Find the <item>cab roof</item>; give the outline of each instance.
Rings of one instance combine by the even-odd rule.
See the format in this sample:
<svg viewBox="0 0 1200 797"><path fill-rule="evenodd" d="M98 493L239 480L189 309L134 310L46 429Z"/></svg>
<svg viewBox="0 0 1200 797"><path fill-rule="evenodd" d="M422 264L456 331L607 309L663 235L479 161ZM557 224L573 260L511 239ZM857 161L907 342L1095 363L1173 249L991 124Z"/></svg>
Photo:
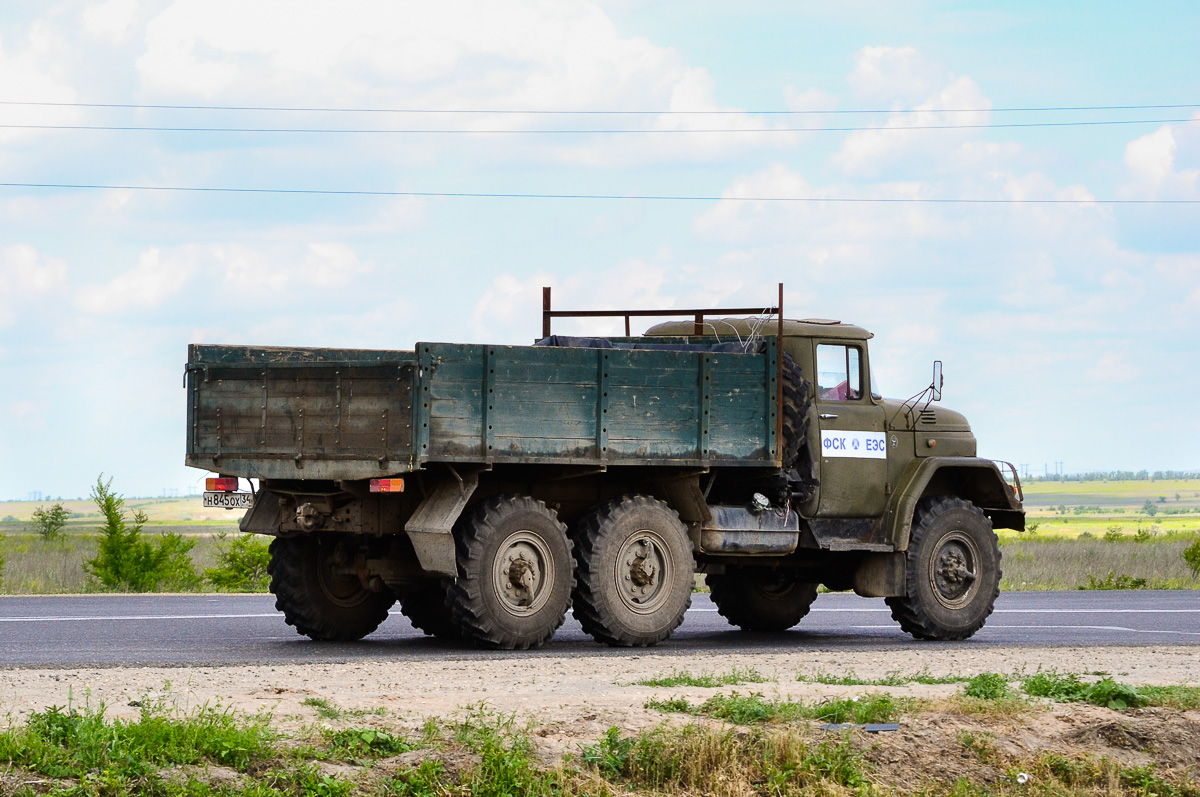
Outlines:
<svg viewBox="0 0 1200 797"><path fill-rule="evenodd" d="M797 320L785 319L783 323L783 336L813 337L864 340L872 338L873 334L860 327L834 320L809 318ZM775 335L778 323L772 319L764 322L762 318L721 318L704 320L705 335L734 335L745 337L756 332L764 336ZM693 320L679 320L657 324L645 331L644 336L692 336L695 328Z"/></svg>

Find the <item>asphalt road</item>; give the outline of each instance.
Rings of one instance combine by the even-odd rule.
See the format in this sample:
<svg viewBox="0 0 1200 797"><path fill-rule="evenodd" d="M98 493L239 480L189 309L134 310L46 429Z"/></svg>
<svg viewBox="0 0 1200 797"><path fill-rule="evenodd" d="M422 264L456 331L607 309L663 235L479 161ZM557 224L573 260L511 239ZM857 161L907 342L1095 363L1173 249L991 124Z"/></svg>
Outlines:
<svg viewBox="0 0 1200 797"><path fill-rule="evenodd" d="M396 608L379 630L362 642L350 644L315 643L294 633L275 609L270 595L98 595L88 596L0 597L0 667L149 666L342 662L351 660L460 657L470 648L425 637L410 626ZM655 649L659 654L759 650L771 652L803 651L807 647L854 650L929 646L1079 646L1179 645L1200 646L1200 591L1128 591L1124 592L1031 592L1003 594L985 628L969 641L957 643L917 642L901 632L881 599L865 599L843 593L820 595L810 615L796 628L783 634L745 634L724 623L705 594L696 594L684 623L669 642ZM568 657L629 654L596 644L570 616L553 641L541 651ZM510 652L477 653L471 655L524 655Z"/></svg>

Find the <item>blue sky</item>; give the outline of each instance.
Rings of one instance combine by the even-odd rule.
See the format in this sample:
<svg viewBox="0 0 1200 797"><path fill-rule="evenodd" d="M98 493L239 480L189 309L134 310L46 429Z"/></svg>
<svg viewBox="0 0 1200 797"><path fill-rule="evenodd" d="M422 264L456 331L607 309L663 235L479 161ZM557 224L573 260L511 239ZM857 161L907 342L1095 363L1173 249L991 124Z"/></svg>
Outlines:
<svg viewBox="0 0 1200 797"><path fill-rule="evenodd" d="M706 196L720 201L589 200L242 195L0 187L0 499L84 494L102 471L130 496L196 490L205 474L183 468L185 400L180 380L188 342L407 348L419 340L527 342L539 332L540 287L554 285L557 305L578 308L772 304L780 280L792 315L842 318L874 330L873 367L887 394L905 397L925 384L934 357L945 361L945 405L968 413L985 456L1067 469L1199 469L1200 205L1109 205L1095 199L1200 199L1200 109L1013 113L1014 107L1200 104L1200 8L1193 3L724 3L639 0L409 3L392 0L115 0L51 3L16 0L0 8L0 101L35 102L481 110L489 113L444 115L125 109L0 105L0 124L208 127L516 130L508 134L334 134L137 132L0 128L0 182L397 191ZM736 197L1067 199L1074 203L989 205L749 202ZM897 125L1181 119L1185 121L1099 126L894 131ZM508 109L650 111L640 115L507 115ZM684 131L553 135L564 128ZM843 132L781 132L775 127L867 127ZM782 111L875 110L865 114L767 114Z"/></svg>

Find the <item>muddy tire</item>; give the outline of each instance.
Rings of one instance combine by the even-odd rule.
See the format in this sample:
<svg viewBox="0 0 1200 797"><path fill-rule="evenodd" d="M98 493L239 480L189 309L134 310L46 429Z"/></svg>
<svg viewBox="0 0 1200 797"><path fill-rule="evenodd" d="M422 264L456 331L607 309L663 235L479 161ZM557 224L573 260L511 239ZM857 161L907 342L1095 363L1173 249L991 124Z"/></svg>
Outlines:
<svg viewBox="0 0 1200 797"><path fill-rule="evenodd" d="M663 502L645 496L627 496L601 504L580 521L575 538L577 566L573 610L584 631L601 643L623 647L651 646L666 640L682 622L691 601L694 567L691 544L678 514Z"/></svg>
<svg viewBox="0 0 1200 797"><path fill-rule="evenodd" d="M916 511L907 553L905 596L886 598L893 617L905 632L924 640L961 640L969 638L984 625L998 596L1001 573L998 540L987 517L973 503L954 497L923 498Z"/></svg>
<svg viewBox="0 0 1200 797"><path fill-rule="evenodd" d="M387 617L396 597L390 592L375 592L365 589L357 575L342 572L347 554L346 543L327 536L306 535L298 537L273 539L269 549L270 590L276 597L275 608L283 613L286 623L296 628L297 632L318 641L355 641L372 633Z"/></svg>
<svg viewBox="0 0 1200 797"><path fill-rule="evenodd" d="M743 631L770 632L784 631L797 625L808 613L817 596L818 584L799 581L794 574L786 570L778 569L729 566L724 574L710 574L706 576L712 599L720 615Z"/></svg>
<svg viewBox="0 0 1200 797"><path fill-rule="evenodd" d="M459 521L455 531L458 578L449 588L447 602L453 623L462 636L483 647L502 649L530 649L546 643L564 621L574 582L574 564L565 526L545 504L530 497L509 495L488 499Z"/></svg>
<svg viewBox="0 0 1200 797"><path fill-rule="evenodd" d="M425 583L419 587L406 591L399 596L401 611L413 627L428 635L444 639L457 639L461 637L461 632L453 622L451 610L447 604L448 589L444 581L439 580Z"/></svg>

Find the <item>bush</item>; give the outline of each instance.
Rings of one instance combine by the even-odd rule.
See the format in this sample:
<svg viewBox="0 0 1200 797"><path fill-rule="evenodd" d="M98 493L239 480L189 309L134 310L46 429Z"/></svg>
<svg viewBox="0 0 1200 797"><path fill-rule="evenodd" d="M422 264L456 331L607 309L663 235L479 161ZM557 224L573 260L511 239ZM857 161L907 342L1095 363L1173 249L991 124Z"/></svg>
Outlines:
<svg viewBox="0 0 1200 797"><path fill-rule="evenodd" d="M267 570L270 561L269 544L253 535L247 534L239 534L230 541L228 545L222 545L217 552L218 567L204 569L204 577L219 590L237 592L259 592L266 591L269 581ZM217 537L223 544L227 539L227 533L221 532Z"/></svg>
<svg viewBox="0 0 1200 797"><path fill-rule="evenodd" d="M97 556L85 563L85 570L108 589L145 592L161 589L172 590L192 590L199 585L200 579L188 554L196 543L174 533L163 534L153 542L143 539L140 531L149 518L140 510L134 511L131 524L126 518L123 498L111 491L111 478L106 484L101 474L93 490L92 497L105 519Z"/></svg>
<svg viewBox="0 0 1200 797"><path fill-rule="evenodd" d="M56 503L48 509L40 506L34 510L31 521L35 531L46 539L52 539L58 537L62 532L72 514L60 503Z"/></svg>
<svg viewBox="0 0 1200 797"><path fill-rule="evenodd" d="M1198 537L1194 543L1184 550L1182 554L1183 558L1188 565L1194 577L1200 578L1200 537Z"/></svg>

